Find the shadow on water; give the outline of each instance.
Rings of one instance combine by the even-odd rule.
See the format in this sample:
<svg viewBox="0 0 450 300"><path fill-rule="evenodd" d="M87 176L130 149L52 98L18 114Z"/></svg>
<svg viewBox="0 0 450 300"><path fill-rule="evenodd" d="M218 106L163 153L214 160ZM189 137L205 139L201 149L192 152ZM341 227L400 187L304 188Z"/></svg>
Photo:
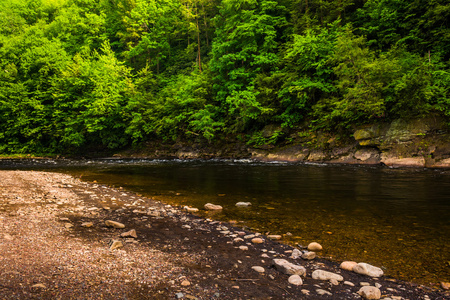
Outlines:
<svg viewBox="0 0 450 300"><path fill-rule="evenodd" d="M257 163L249 161L211 161L111 160L77 161L66 160L52 161L9 161L0 161L0 168L47 170L69 173L85 180L123 187L171 204L191 206L201 208L208 202L222 205L225 209L212 217L220 219L242 221L242 225L264 233L284 234L284 241L294 244L306 245L314 240L324 245L323 255L339 261L344 260L364 261L382 267L387 274L399 278L426 284L450 280L450 172L439 170L411 169L393 169L382 167L264 163ZM236 208L235 203L240 201L252 202L252 206L248 208Z"/></svg>

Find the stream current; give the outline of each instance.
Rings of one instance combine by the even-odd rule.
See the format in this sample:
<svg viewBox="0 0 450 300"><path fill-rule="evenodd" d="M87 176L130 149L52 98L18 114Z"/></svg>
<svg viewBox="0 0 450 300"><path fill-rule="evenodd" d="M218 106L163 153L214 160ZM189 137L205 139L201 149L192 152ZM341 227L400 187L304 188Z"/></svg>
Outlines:
<svg viewBox="0 0 450 300"><path fill-rule="evenodd" d="M338 261L351 260L370 263L382 268L388 276L428 285L435 285L440 281L450 281L450 170L408 169L396 169L380 167L311 164L261 163L245 160L131 160L104 159L100 160L0 160L0 169L21 169L63 172L79 177L83 180L124 188L172 205L186 205L202 209L207 202L224 206L224 210L213 215L201 210L201 215L216 219L237 222L238 226L249 228L258 232L283 235L282 241L294 245L299 244L304 246L313 241L320 243L325 248L319 255ZM238 202L252 202L251 207L239 208L234 205Z"/></svg>

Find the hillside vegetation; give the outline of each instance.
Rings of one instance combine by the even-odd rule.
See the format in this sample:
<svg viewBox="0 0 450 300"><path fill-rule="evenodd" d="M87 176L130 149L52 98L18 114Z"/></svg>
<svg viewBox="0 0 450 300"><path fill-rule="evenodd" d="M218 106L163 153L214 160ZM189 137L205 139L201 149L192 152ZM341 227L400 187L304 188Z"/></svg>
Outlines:
<svg viewBox="0 0 450 300"><path fill-rule="evenodd" d="M251 145L269 143L275 144L290 138L290 132L346 132L355 125L400 119L413 119L433 114L450 123L450 3L446 0L278 0L0 0L0 153L78 153L94 147L98 149L120 149L152 140L172 141L185 140L206 143L232 138ZM268 124L277 128L268 136L262 132Z"/></svg>

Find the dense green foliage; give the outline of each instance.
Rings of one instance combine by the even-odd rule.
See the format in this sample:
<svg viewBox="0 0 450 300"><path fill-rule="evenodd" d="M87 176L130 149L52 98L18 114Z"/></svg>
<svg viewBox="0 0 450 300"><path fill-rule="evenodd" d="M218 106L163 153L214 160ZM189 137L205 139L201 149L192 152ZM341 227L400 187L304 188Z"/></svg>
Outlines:
<svg viewBox="0 0 450 300"><path fill-rule="evenodd" d="M84 151L90 147L116 149L154 139L163 140L186 139L209 142L231 136L257 143L264 141L274 143L287 131L306 126L313 130L345 130L356 124L400 118L413 118L431 113L441 114L450 124L450 2L442 0L354 0L99 0L0 0L0 153L63 153ZM267 125L280 127L269 139L262 138L261 131Z"/></svg>

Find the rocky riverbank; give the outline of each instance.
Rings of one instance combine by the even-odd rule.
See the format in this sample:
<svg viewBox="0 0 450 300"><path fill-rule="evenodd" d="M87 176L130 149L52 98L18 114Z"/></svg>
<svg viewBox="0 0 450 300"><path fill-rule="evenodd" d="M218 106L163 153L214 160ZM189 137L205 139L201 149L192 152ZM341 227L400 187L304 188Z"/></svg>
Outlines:
<svg viewBox="0 0 450 300"><path fill-rule="evenodd" d="M164 204L121 189L85 182L64 174L28 171L0 171L0 254L0 299L256 299L450 299L448 290L438 290L385 277L380 269L363 263L347 262L339 264L320 258L321 246L316 243L296 248L279 243L280 236L269 236L244 230L235 225L204 218L191 214L195 209L183 209Z"/></svg>
<svg viewBox="0 0 450 300"><path fill-rule="evenodd" d="M140 148L119 153L115 156L122 157L200 159L219 158L247 158L265 161L305 162L374 165L384 165L392 167L409 167L450 168L450 133L443 120L438 117L430 117L426 118L408 121L400 120L357 127L343 135L338 133L322 132L311 132L301 128L292 132L286 132L284 142L275 144L267 144L263 142L259 145L238 142L234 139L222 142L207 144L180 141L173 144L166 144L158 142L149 142ZM268 141L283 130L278 126L267 126L260 133L261 141Z"/></svg>

